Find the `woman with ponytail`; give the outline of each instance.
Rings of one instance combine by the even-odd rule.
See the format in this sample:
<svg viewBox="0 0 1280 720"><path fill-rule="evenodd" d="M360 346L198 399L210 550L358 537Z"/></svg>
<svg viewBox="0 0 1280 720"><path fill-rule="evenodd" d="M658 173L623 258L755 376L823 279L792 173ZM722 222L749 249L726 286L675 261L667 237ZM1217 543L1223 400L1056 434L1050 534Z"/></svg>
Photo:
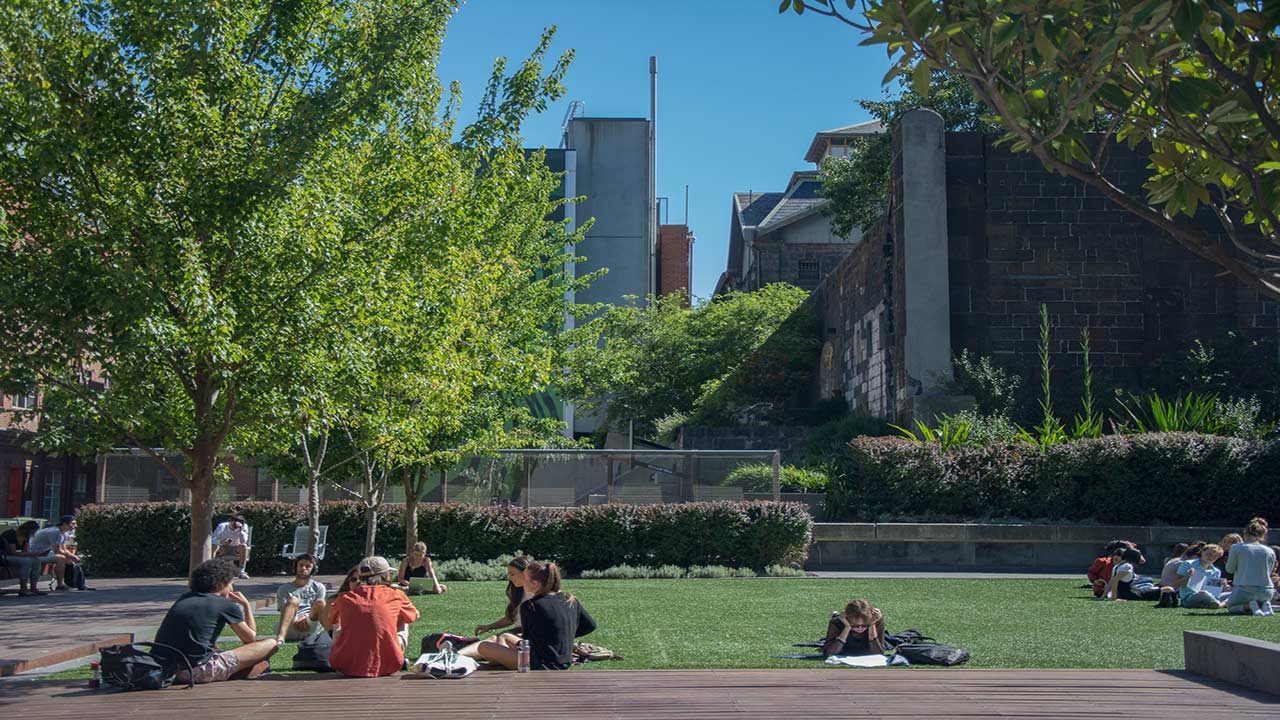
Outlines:
<svg viewBox="0 0 1280 720"><path fill-rule="evenodd" d="M1233 545L1227 560L1227 571L1234 574L1233 590L1226 604L1228 611L1234 614L1249 614L1267 616L1273 615L1271 599L1275 589L1271 574L1275 573L1277 558L1275 552L1264 544L1269 531L1268 522L1261 517L1252 519L1243 532L1243 542Z"/></svg>
<svg viewBox="0 0 1280 720"><path fill-rule="evenodd" d="M561 591L561 574L556 564L533 561L525 568L524 591L534 597L518 607L524 639L530 643L530 667L534 670L562 670L572 667L574 639L595 631L596 623L578 600L571 595ZM479 654L485 659L509 669L517 669L518 650L503 642L486 641L479 644Z"/></svg>

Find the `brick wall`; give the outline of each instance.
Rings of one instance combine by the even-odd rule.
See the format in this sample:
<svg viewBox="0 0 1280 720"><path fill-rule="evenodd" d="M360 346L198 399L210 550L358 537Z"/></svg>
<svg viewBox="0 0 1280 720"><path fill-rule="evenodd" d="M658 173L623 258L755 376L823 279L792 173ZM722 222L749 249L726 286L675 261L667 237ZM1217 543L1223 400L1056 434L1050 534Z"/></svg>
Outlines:
<svg viewBox="0 0 1280 720"><path fill-rule="evenodd" d="M658 243L658 263L659 267L658 294L663 295L681 290L688 299L689 293L690 271L689 263L690 255L691 236L686 225L660 225Z"/></svg>
<svg viewBox="0 0 1280 720"><path fill-rule="evenodd" d="M1195 339L1212 340L1234 330L1245 337L1275 343L1280 315L1277 305L1176 245L1167 235L1119 208L1087 186L1045 170L1036 158L992 146L992 138L973 133L949 133L946 137L950 290L953 347L995 356L1015 367L1033 366L1039 334L1039 307L1046 304L1054 328L1052 336L1057 365L1079 364L1078 342L1082 328L1088 325L1094 364L1120 381L1139 381L1155 359L1184 351ZM1110 175L1121 187L1138 192L1147 175L1145 156L1119 144L1111 150Z"/></svg>

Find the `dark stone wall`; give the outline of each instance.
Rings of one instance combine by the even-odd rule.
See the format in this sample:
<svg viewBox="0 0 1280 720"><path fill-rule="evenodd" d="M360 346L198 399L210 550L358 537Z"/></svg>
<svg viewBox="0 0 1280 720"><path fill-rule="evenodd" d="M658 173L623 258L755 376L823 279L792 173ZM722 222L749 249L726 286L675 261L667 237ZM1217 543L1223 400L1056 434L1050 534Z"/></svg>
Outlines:
<svg viewBox="0 0 1280 720"><path fill-rule="evenodd" d="M1275 343L1280 322L1279 306L1177 245L1168 235L1125 211L1086 185L1046 170L1035 157L993 146L993 138L973 133L948 133L946 140L950 290L953 347L992 355L1014 367L1033 366L1038 343L1040 305L1045 303L1050 315L1056 364L1078 365L1080 329L1088 325L1093 365L1119 380L1140 381L1154 360L1186 350L1195 339L1214 340L1233 330L1245 337ZM1112 180L1127 190L1138 192L1148 175L1145 155L1121 145L1111 147L1108 168Z"/></svg>

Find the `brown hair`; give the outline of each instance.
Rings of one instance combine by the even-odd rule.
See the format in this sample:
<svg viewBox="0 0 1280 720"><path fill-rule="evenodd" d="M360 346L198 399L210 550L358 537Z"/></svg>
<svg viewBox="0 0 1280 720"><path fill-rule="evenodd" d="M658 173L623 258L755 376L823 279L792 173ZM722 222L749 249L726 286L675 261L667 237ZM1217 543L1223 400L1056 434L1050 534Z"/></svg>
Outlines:
<svg viewBox="0 0 1280 720"><path fill-rule="evenodd" d="M844 610L844 614L846 618L858 618L867 620L869 624L873 624L875 619L874 616L875 609L873 605L864 599L853 599L847 603Z"/></svg>
<svg viewBox="0 0 1280 720"><path fill-rule="evenodd" d="M1199 558L1208 543L1204 541L1196 541L1188 546L1181 556L1182 559L1190 560L1191 559Z"/></svg>
<svg viewBox="0 0 1280 720"><path fill-rule="evenodd" d="M526 568L526 573L532 576L540 585L538 596L561 592L561 574L555 562L544 563L537 561L531 561ZM565 593L565 599L571 603L576 600L571 594Z"/></svg>
<svg viewBox="0 0 1280 720"><path fill-rule="evenodd" d="M352 586L359 583L359 579L358 568L352 568L347 574L339 588L338 594L344 593L350 590Z"/></svg>
<svg viewBox="0 0 1280 720"><path fill-rule="evenodd" d="M1231 545L1243 542L1243 538L1240 534L1234 533L1229 533L1222 538L1219 544L1227 551Z"/></svg>
<svg viewBox="0 0 1280 720"><path fill-rule="evenodd" d="M517 586L509 580L506 587L507 603L506 609L504 617L513 620L517 619L515 615L522 601L524 591L522 587ZM522 572L531 564L530 558L523 556L515 556L508 562L507 567Z"/></svg>
<svg viewBox="0 0 1280 720"><path fill-rule="evenodd" d="M1244 531L1244 536L1258 540L1262 540L1266 538L1269 532L1268 522L1264 518L1256 517L1249 522Z"/></svg>
<svg viewBox="0 0 1280 720"><path fill-rule="evenodd" d="M30 539L33 534L40 529L40 525L38 521L33 520L29 520L22 523L18 526L16 534L23 539Z"/></svg>
<svg viewBox="0 0 1280 720"><path fill-rule="evenodd" d="M1225 554L1222 547L1216 544L1206 544L1201 549L1200 555L1202 558L1204 554L1216 553L1220 557Z"/></svg>

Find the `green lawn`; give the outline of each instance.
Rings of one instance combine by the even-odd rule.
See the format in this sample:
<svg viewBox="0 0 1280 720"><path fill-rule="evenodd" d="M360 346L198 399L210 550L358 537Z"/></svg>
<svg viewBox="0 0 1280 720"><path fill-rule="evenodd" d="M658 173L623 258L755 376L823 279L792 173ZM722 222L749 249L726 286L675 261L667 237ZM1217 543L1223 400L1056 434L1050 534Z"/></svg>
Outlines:
<svg viewBox="0 0 1280 720"><path fill-rule="evenodd" d="M1153 608L1154 603L1094 601L1080 582L1057 580L932 580L734 579L730 580L571 580L565 588L579 597L601 627L584 640L616 650L626 660L592 665L592 669L823 667L822 662L776 659L782 655L816 651L790 647L792 643L815 639L823 632L827 618L849 598L862 596L884 610L889 633L915 627L938 640L971 650L971 668L1182 668L1182 630L1215 630L1280 642L1280 618L1229 616L1216 612ZM442 631L465 633L500 616L504 606L503 583L455 582L446 595L414 597L423 617L412 627L411 648L416 649L425 633ZM295 646L287 645L272 663L279 670L287 670ZM264 614L259 621L259 634L273 631L277 617ZM86 671L76 669L61 676L82 678Z"/></svg>

